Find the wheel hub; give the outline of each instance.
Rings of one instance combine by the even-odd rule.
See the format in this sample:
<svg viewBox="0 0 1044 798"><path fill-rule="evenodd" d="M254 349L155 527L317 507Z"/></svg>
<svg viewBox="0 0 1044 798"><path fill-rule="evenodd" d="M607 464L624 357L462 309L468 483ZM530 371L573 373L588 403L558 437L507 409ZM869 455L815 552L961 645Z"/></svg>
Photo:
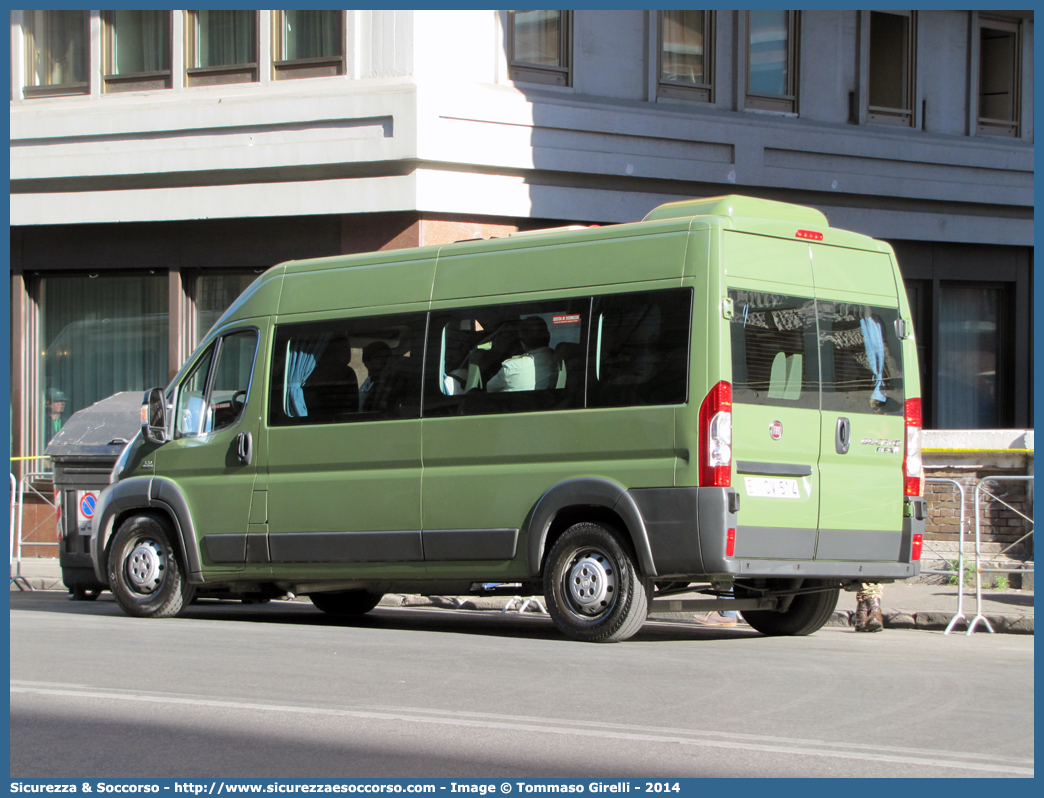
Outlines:
<svg viewBox="0 0 1044 798"><path fill-rule="evenodd" d="M127 574L134 589L142 593L151 593L155 591L161 582L165 565L163 552L158 543L149 540L138 543L127 558Z"/></svg>
<svg viewBox="0 0 1044 798"><path fill-rule="evenodd" d="M615 570L611 560L599 552L587 552L576 560L571 569L567 580L570 597L581 613L588 615L597 615L604 611L611 605L615 590Z"/></svg>

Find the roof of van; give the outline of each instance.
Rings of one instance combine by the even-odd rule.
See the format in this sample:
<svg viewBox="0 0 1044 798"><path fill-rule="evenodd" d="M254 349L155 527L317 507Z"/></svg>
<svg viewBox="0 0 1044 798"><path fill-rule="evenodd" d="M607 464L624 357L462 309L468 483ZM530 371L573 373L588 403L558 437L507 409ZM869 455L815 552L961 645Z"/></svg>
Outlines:
<svg viewBox="0 0 1044 798"><path fill-rule="evenodd" d="M829 227L828 218L822 212L805 206L738 195L726 195L698 200L688 200L664 204L651 211L642 221L646 221L703 216L718 216L740 219L752 218L803 224L819 227Z"/></svg>

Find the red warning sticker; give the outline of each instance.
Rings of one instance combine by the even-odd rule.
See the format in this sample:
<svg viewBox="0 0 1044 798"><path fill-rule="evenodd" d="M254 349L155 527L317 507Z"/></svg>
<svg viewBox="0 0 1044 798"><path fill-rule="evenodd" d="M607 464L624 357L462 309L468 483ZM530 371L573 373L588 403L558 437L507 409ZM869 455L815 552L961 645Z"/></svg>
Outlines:
<svg viewBox="0 0 1044 798"><path fill-rule="evenodd" d="M554 315L552 321L553 325L574 324L579 324L581 320L581 314L566 314L564 315Z"/></svg>

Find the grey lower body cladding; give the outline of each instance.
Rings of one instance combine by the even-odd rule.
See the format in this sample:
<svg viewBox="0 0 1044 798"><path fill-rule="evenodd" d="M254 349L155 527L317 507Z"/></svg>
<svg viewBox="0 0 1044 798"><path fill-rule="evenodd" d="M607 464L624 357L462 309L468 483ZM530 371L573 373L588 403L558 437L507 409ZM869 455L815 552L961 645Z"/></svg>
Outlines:
<svg viewBox="0 0 1044 798"><path fill-rule="evenodd" d="M208 535L203 539L207 555L214 563L344 563L389 562L478 561L507 561L515 557L519 529L471 529L465 530L382 531L356 532L310 532L276 533L265 535Z"/></svg>
<svg viewBox="0 0 1044 798"><path fill-rule="evenodd" d="M885 532L875 531L745 527L739 521L741 513L730 512L731 488L640 488L628 491L641 513L658 579L699 575L730 577L810 577L852 579L863 581L903 579L916 576L921 568L919 562L911 561L912 534L923 533L923 520L904 518L901 530ZM729 529L735 530L735 549L731 557L725 554Z"/></svg>

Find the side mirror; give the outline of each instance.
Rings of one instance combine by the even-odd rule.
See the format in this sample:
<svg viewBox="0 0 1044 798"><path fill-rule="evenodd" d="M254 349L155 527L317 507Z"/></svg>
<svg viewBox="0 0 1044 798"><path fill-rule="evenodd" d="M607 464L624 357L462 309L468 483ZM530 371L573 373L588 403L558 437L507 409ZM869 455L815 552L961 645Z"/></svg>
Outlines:
<svg viewBox="0 0 1044 798"><path fill-rule="evenodd" d="M166 406L162 388L152 388L145 393L141 410L142 434L144 439L155 444L165 443L167 439Z"/></svg>

